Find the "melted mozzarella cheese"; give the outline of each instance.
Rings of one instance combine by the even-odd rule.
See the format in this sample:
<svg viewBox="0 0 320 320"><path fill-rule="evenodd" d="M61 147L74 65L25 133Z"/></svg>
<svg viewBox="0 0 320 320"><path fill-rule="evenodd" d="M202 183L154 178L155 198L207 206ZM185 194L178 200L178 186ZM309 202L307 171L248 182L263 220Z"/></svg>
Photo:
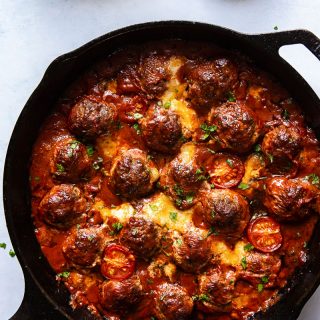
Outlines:
<svg viewBox="0 0 320 320"><path fill-rule="evenodd" d="M107 135L105 136L101 136L97 139L97 143L98 149L102 151L104 157L109 158L110 158L114 157L119 149L120 145L119 139L118 136L115 136Z"/></svg>

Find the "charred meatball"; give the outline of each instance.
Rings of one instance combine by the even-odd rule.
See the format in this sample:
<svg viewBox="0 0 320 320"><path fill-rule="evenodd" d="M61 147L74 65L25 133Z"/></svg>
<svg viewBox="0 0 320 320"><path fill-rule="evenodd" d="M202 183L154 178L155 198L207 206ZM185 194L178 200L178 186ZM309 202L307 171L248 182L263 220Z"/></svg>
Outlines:
<svg viewBox="0 0 320 320"><path fill-rule="evenodd" d="M239 102L228 102L216 108L213 108L209 115L209 124L216 126L216 132L222 148L228 149L240 153L247 152L254 144L257 140L259 136L259 126L252 111L244 104Z"/></svg>
<svg viewBox="0 0 320 320"><path fill-rule="evenodd" d="M199 278L199 297L205 295L206 299L200 299L209 312L224 312L228 311L231 307L230 303L234 296L235 287L236 275L235 271L225 266L220 266L222 267L213 268L205 274L201 275Z"/></svg>
<svg viewBox="0 0 320 320"><path fill-rule="evenodd" d="M120 281L112 280L103 282L100 289L100 302L104 309L109 310L122 312L134 307L141 300L143 292L142 291L142 286L140 280L137 276L132 276L131 278L124 280Z"/></svg>
<svg viewBox="0 0 320 320"><path fill-rule="evenodd" d="M101 232L100 228L96 227L91 227L82 229L73 230L67 238L63 246L63 252L65 257L70 264L79 267L85 267L89 268L93 267L100 262L100 257L102 250L102 241Z"/></svg>
<svg viewBox="0 0 320 320"><path fill-rule="evenodd" d="M186 272L198 272L206 266L210 260L212 256L207 240L202 237L194 231L188 231L181 236L178 232L174 232L173 251L173 256L176 263L178 265Z"/></svg>
<svg viewBox="0 0 320 320"><path fill-rule="evenodd" d="M175 284L164 283L158 287L156 295L156 302L155 306L156 310L156 316L158 320L185 320L190 319L193 307L193 302L192 298L188 295L187 291L179 285Z"/></svg>
<svg viewBox="0 0 320 320"><path fill-rule="evenodd" d="M301 150L302 146L302 140L301 135L296 127L289 127L282 125L267 133L264 137L262 144L262 151L267 155L271 155L276 160L277 158L282 159L287 159L291 160L295 158Z"/></svg>
<svg viewBox="0 0 320 320"><path fill-rule="evenodd" d="M160 243L160 238L159 231L156 225L151 221L147 220L142 217L135 216L130 218L127 224L122 231L120 237L120 242L130 248L134 253L143 258L148 258L152 256L158 248Z"/></svg>
<svg viewBox="0 0 320 320"><path fill-rule="evenodd" d="M249 207L247 202L241 195L234 191L225 189L214 189L214 190L203 192L200 197L200 202L196 209L199 215L203 215L209 224L215 228L220 233L232 237L239 237L247 226L250 218Z"/></svg>
<svg viewBox="0 0 320 320"><path fill-rule="evenodd" d="M169 80L170 76L168 69L168 63L167 59L163 56L155 55L151 55L147 57L142 59L139 64L132 64L127 66L119 72L117 79L117 89L118 93L123 94L143 93L147 95L148 98L160 97L162 93L166 90L167 86L167 80Z"/></svg>
<svg viewBox="0 0 320 320"><path fill-rule="evenodd" d="M232 90L236 83L238 77L237 70L233 62L225 58L223 59L218 59L211 61L204 61L190 62L183 66L181 71L184 79L189 85L188 90L188 97L194 107L199 109L210 108L213 102L217 100L224 99L229 91Z"/></svg>
<svg viewBox="0 0 320 320"><path fill-rule="evenodd" d="M204 172L197 163L196 156L196 149L195 145L191 143L186 143L181 149L181 151L178 156L171 161L161 172L160 183L166 194L169 195L180 209L186 209L194 205L196 199L195 197L201 185L206 178Z"/></svg>
<svg viewBox="0 0 320 320"><path fill-rule="evenodd" d="M279 220L297 220L309 215L312 203L315 198L314 186L311 185L307 180L299 179L289 179L282 177L276 177L268 180L266 183L266 189L265 193L264 204L269 211L271 213Z"/></svg>
<svg viewBox="0 0 320 320"><path fill-rule="evenodd" d="M84 145L78 141L71 139L65 139L59 142L54 146L52 159L50 163L50 169L51 173L55 180L74 183L86 178L89 174L91 169L91 161L87 153L86 149Z"/></svg>
<svg viewBox="0 0 320 320"><path fill-rule="evenodd" d="M83 196L80 189L73 185L66 184L62 184L53 187L44 197L40 203L39 208L39 213L47 224L63 229L63 228L67 228L76 223L80 220L82 215L87 211L87 201Z"/></svg>
<svg viewBox="0 0 320 320"><path fill-rule="evenodd" d="M141 122L141 126L143 137L147 146L151 149L159 152L166 153L173 153L181 146L182 142L182 128L179 116L175 113L162 107L157 105L152 105L148 110L145 116Z"/></svg>
<svg viewBox="0 0 320 320"><path fill-rule="evenodd" d="M138 149L130 149L128 150L122 150L113 163L111 170L111 184L117 194L118 192L120 195L129 199L138 198L143 196L151 192L154 183L158 178L158 171L152 161L148 160L146 153Z"/></svg>
<svg viewBox="0 0 320 320"><path fill-rule="evenodd" d="M94 139L100 135L108 132L110 128L115 122L117 117L117 113L116 106L112 103L107 103L103 101L97 101L96 99L85 97L78 102L73 106L70 112L68 120L70 130L77 136L87 139Z"/></svg>
<svg viewBox="0 0 320 320"><path fill-rule="evenodd" d="M265 286L269 287L273 286L281 267L281 260L279 256L274 254L255 252L257 251L252 251L246 258L246 268L241 270L240 274L240 278L250 282L254 285L261 283L261 278L265 276L268 280Z"/></svg>

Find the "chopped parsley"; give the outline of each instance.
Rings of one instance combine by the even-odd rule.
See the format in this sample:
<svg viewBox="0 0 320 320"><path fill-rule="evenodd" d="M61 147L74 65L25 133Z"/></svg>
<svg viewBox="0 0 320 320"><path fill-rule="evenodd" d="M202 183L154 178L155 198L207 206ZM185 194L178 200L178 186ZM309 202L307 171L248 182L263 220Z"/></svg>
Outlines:
<svg viewBox="0 0 320 320"><path fill-rule="evenodd" d="M272 154L267 153L267 155L270 161L270 163L273 163L274 157Z"/></svg>
<svg viewBox="0 0 320 320"><path fill-rule="evenodd" d="M169 215L170 219L175 222L176 220L177 222L177 212L170 212Z"/></svg>
<svg viewBox="0 0 320 320"><path fill-rule="evenodd" d="M164 108L167 109L169 109L171 105L171 103L172 102L168 101L164 104Z"/></svg>
<svg viewBox="0 0 320 320"><path fill-rule="evenodd" d="M198 168L195 173L197 176L196 181L201 181L206 180L209 178L207 177L203 174L204 172L202 169Z"/></svg>
<svg viewBox="0 0 320 320"><path fill-rule="evenodd" d="M215 229L213 226L211 226L206 236L206 238L207 238L212 235L218 235L219 234Z"/></svg>
<svg viewBox="0 0 320 320"><path fill-rule="evenodd" d="M175 192L177 195L182 197L183 195L184 197L184 191L180 186L176 184L173 188Z"/></svg>
<svg viewBox="0 0 320 320"><path fill-rule="evenodd" d="M60 273L59 274L58 272L57 277L62 278L68 278L70 276L70 272L66 271Z"/></svg>
<svg viewBox="0 0 320 320"><path fill-rule="evenodd" d="M269 282L269 277L268 276L264 276L261 278L261 282L265 284Z"/></svg>
<svg viewBox="0 0 320 320"><path fill-rule="evenodd" d="M245 190L246 190L251 187L247 184L242 182L238 185L238 189Z"/></svg>
<svg viewBox="0 0 320 320"><path fill-rule="evenodd" d="M111 235L115 235L119 233L122 229L123 227L122 223L118 222L116 222L112 224L113 231L110 232Z"/></svg>
<svg viewBox="0 0 320 320"><path fill-rule="evenodd" d="M86 149L88 156L89 156L91 157L94 153L94 147L90 145L91 146L87 146Z"/></svg>
<svg viewBox="0 0 320 320"><path fill-rule="evenodd" d="M211 153L214 154L217 153L213 150L209 148L206 149Z"/></svg>
<svg viewBox="0 0 320 320"><path fill-rule="evenodd" d="M254 151L258 153L259 152L261 152L261 146L262 145L258 144L254 146Z"/></svg>
<svg viewBox="0 0 320 320"><path fill-rule="evenodd" d="M149 204L149 208L150 207L152 211L154 211L158 210L158 206L154 204Z"/></svg>
<svg viewBox="0 0 320 320"><path fill-rule="evenodd" d="M181 206L182 202L182 199L179 198L175 200L175 202L177 206Z"/></svg>
<svg viewBox="0 0 320 320"><path fill-rule="evenodd" d="M241 265L244 270L248 269L247 268L247 264L246 257L243 257L241 260Z"/></svg>
<svg viewBox="0 0 320 320"><path fill-rule="evenodd" d="M233 168L233 163L231 159L227 159L226 162L230 168Z"/></svg>
<svg viewBox="0 0 320 320"><path fill-rule="evenodd" d="M96 161L93 162L92 166L94 170L98 170L101 169L102 163L103 163L103 159L100 157L98 157Z"/></svg>
<svg viewBox="0 0 320 320"><path fill-rule="evenodd" d="M178 246L181 246L183 242L181 239L178 239L174 242L176 242Z"/></svg>
<svg viewBox="0 0 320 320"><path fill-rule="evenodd" d="M316 185L318 185L320 181L319 175L318 177L317 175L313 173L307 176L307 177L310 182L311 180L311 184Z"/></svg>
<svg viewBox="0 0 320 320"><path fill-rule="evenodd" d="M9 254L11 257L15 257L16 254L15 253L12 249L9 250Z"/></svg>
<svg viewBox="0 0 320 320"><path fill-rule="evenodd" d="M290 114L288 110L286 109L283 110L281 115L283 119L288 120L290 118Z"/></svg>
<svg viewBox="0 0 320 320"><path fill-rule="evenodd" d="M189 204L190 204L194 201L193 200L194 197L192 193L190 193L186 195L185 198L186 202Z"/></svg>
<svg viewBox="0 0 320 320"><path fill-rule="evenodd" d="M65 169L62 164L57 163L56 165L57 171L61 173L65 171Z"/></svg>
<svg viewBox="0 0 320 320"><path fill-rule="evenodd" d="M141 119L143 116L142 114L138 113L134 113L133 117L134 117L135 120Z"/></svg>
<svg viewBox="0 0 320 320"><path fill-rule="evenodd" d="M210 184L210 188L213 189L215 188L215 185L214 184Z"/></svg>
<svg viewBox="0 0 320 320"><path fill-rule="evenodd" d="M206 140L212 133L216 131L217 127L218 126L213 125L213 126L208 125L205 123L204 123L200 125L200 127L204 132L204 133L201 138L201 140Z"/></svg>
<svg viewBox="0 0 320 320"><path fill-rule="evenodd" d="M6 249L6 245L7 247L6 243L0 243L0 248Z"/></svg>
<svg viewBox="0 0 320 320"><path fill-rule="evenodd" d="M195 301L209 302L210 301L210 297L206 294L199 294L201 295L196 295L192 296L192 299Z"/></svg>
<svg viewBox="0 0 320 320"><path fill-rule="evenodd" d="M139 125L140 124L137 123L133 124L133 126L134 130L135 129L137 134L140 135L141 134L141 130Z"/></svg>
<svg viewBox="0 0 320 320"><path fill-rule="evenodd" d="M264 288L264 284L260 283L257 285L257 289L260 294L262 292Z"/></svg>
<svg viewBox="0 0 320 320"><path fill-rule="evenodd" d="M274 28L273 29L277 31L278 30L278 26L274 26Z"/></svg>
<svg viewBox="0 0 320 320"><path fill-rule="evenodd" d="M227 94L227 98L229 102L235 102L236 100L236 99L233 92L229 91Z"/></svg>
<svg viewBox="0 0 320 320"><path fill-rule="evenodd" d="M250 251L254 249L255 247L250 243L249 243L245 245L244 248L245 251Z"/></svg>

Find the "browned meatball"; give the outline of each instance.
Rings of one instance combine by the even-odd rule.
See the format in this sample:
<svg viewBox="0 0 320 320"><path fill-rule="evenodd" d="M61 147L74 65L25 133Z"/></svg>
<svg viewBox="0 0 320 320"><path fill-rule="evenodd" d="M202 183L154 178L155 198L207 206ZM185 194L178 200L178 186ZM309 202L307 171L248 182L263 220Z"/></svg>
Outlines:
<svg viewBox="0 0 320 320"><path fill-rule="evenodd" d="M145 116L141 121L141 125L143 137L147 146L151 149L159 152L166 153L173 153L181 146L182 142L182 128L179 116L175 113L160 106L156 105L152 105L148 110Z"/></svg>
<svg viewBox="0 0 320 320"><path fill-rule="evenodd" d="M131 217L126 225L123 229L120 236L120 242L132 250L134 253L143 258L148 258L152 256L158 248L160 244L160 236L159 231L156 225L151 221L147 220L142 217L134 216L136 217Z"/></svg>
<svg viewBox="0 0 320 320"><path fill-rule="evenodd" d="M247 152L257 140L259 136L259 126L252 111L244 104L239 102L228 102L220 106L211 110L209 117L209 124L216 126L216 131L222 147L240 153Z"/></svg>
<svg viewBox="0 0 320 320"><path fill-rule="evenodd" d="M257 251L252 251L246 257L245 269L242 268L241 272L239 274L240 278L250 282L254 285L260 284L263 276L266 280L264 284L267 287L273 286L276 280L281 267L281 260L279 256L274 254L255 252Z"/></svg>
<svg viewBox="0 0 320 320"><path fill-rule="evenodd" d="M80 190L80 189L73 185L66 184L62 184L53 187L44 197L40 203L38 210L39 210L39 213L47 224L52 225L58 228L67 228L76 223L80 220L82 215L87 211L87 203Z"/></svg>
<svg viewBox="0 0 320 320"><path fill-rule="evenodd" d="M176 263L178 265L186 272L198 272L206 266L210 260L212 256L210 248L206 239L205 239L195 231L188 231L181 236L178 232L174 232L173 239L173 256Z"/></svg>
<svg viewBox="0 0 320 320"><path fill-rule="evenodd" d="M113 103L108 103L104 101L98 101L95 99L87 97L84 97L73 106L70 112L68 120L70 130L76 135L83 138L88 139L93 139L104 133L107 133L116 120L117 116L117 112L116 107Z"/></svg>
<svg viewBox="0 0 320 320"><path fill-rule="evenodd" d="M120 281L112 280L108 281L104 281L100 289L100 302L104 309L108 310L117 311L129 311L128 309L132 308L139 303L142 297L142 286L140 280L137 276L133 276L127 279Z"/></svg>
<svg viewBox="0 0 320 320"><path fill-rule="evenodd" d="M217 100L224 99L229 91L232 90L237 81L238 76L236 66L228 59L223 58L210 61L204 61L190 62L183 66L182 69L183 78L189 83L188 92L188 97L194 107L199 109L211 107L213 102Z"/></svg>
<svg viewBox="0 0 320 320"><path fill-rule="evenodd" d="M185 320L190 319L193 307L193 301L184 288L176 284L165 283L158 286L156 294L156 302L155 306L156 312L156 318L159 320Z"/></svg>
<svg viewBox="0 0 320 320"><path fill-rule="evenodd" d="M117 78L117 93L123 94L144 93L150 98L160 97L162 93L166 90L167 86L167 80L169 80L170 75L168 69L168 63L167 59L163 56L155 55L151 55L147 57L142 59L139 64L132 64L127 66L120 71Z"/></svg>
<svg viewBox="0 0 320 320"><path fill-rule="evenodd" d="M53 152L53 156L50 162L50 171L54 178L59 181L68 182L77 182L81 180L86 178L90 172L91 168L91 161L87 153L86 149L84 145L78 141L68 138L58 142L54 147Z"/></svg>
<svg viewBox="0 0 320 320"><path fill-rule="evenodd" d="M231 307L230 303L234 296L234 288L236 279L236 275L235 271L225 266L220 267L216 267L211 269L207 272L199 277L199 295L196 296L197 300L201 301L209 312L224 312L228 311Z"/></svg>
<svg viewBox="0 0 320 320"><path fill-rule="evenodd" d="M302 144L302 139L298 129L294 127L289 127L282 125L267 133L264 137L262 144L262 151L267 155L272 156L275 158L293 159L297 156L300 151L302 147L301 142Z"/></svg>
<svg viewBox="0 0 320 320"><path fill-rule="evenodd" d="M219 233L233 237L239 237L247 226L250 218L249 207L247 202L241 195L234 191L225 189L216 189L208 191L202 192L200 196L200 204L196 207L196 211L200 214L204 216L208 223L214 227Z"/></svg>
<svg viewBox="0 0 320 320"><path fill-rule="evenodd" d="M65 241L62 249L65 257L69 263L75 266L91 268L100 262L100 257L102 250L102 241L101 232L100 228L96 227L83 228L85 229L72 230L72 231Z"/></svg>
<svg viewBox="0 0 320 320"><path fill-rule="evenodd" d="M152 190L154 182L158 179L158 172L153 163L153 162L147 159L147 154L139 149L130 149L128 150L122 150L118 156L114 160L111 170L111 184L117 194L118 192L120 195L129 199L137 198L148 194Z"/></svg>
<svg viewBox="0 0 320 320"><path fill-rule="evenodd" d="M264 204L268 210L280 220L297 220L309 215L312 203L315 198L314 187L307 180L299 179L289 179L282 177L275 177L277 178L268 179L266 183L266 189L265 193Z"/></svg>

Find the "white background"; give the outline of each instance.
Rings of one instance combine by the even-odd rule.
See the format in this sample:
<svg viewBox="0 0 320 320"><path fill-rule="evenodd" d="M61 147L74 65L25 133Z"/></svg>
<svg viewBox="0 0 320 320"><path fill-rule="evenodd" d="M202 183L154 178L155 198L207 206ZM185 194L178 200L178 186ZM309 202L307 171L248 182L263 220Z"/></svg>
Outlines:
<svg viewBox="0 0 320 320"><path fill-rule="evenodd" d="M279 30L306 28L320 37L320 1L316 0L197 0L164 0L160 1L142 0L0 0L0 168L0 181L2 181L3 167L7 145L15 122L27 99L39 82L46 68L53 59L60 55L76 48L92 39L117 28L136 23L159 20L186 20L206 22L231 28L241 32L252 33L274 32L274 26L278 26ZM11 246L5 223L2 201L0 207L0 242L7 242L7 250L0 249L0 319L7 319L14 314L21 302L24 290L24 282L21 270L16 258L11 258L8 253ZM304 50L302 46L281 48L281 54L288 59L307 80L316 92L320 96L320 63ZM304 308L299 320L320 320L320 288Z"/></svg>

